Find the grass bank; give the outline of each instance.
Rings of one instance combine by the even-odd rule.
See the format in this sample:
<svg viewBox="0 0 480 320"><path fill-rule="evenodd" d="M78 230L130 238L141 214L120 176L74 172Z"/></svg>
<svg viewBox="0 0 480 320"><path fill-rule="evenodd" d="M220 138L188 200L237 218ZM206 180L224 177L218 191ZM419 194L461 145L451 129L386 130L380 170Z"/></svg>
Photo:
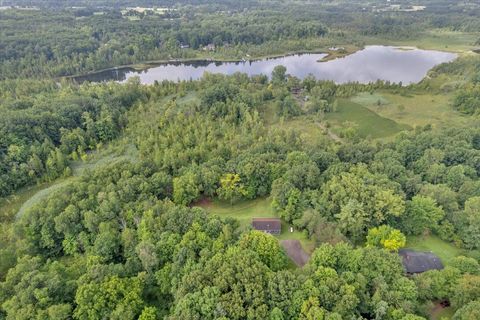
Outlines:
<svg viewBox="0 0 480 320"><path fill-rule="evenodd" d="M331 125L334 132L341 134L342 129L349 123L355 127L359 135L363 137L380 138L388 137L396 134L404 130L411 130L410 126L406 124L400 124L391 119L383 117L375 112L353 101L345 99L338 99L336 111L325 114L325 120Z"/></svg>

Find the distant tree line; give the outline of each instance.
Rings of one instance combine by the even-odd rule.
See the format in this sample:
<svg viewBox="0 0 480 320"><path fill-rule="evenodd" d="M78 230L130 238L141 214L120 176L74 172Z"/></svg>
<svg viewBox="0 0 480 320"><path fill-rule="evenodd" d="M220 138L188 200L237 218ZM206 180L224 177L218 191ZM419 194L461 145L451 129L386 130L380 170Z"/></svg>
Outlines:
<svg viewBox="0 0 480 320"><path fill-rule="evenodd" d="M477 10L466 17L454 10L437 12L428 10L409 15L398 12L375 13L360 2L349 2L347 6L341 1L325 6L319 3L301 2L251 2L239 4L232 1L220 1L206 5L203 1L184 2L174 7L173 15L142 15L140 19L130 20L122 15L117 5L107 1L90 2L83 8L81 4L59 5L57 1L41 2L57 11L51 15L51 8L38 10L0 10L0 44L0 79L23 77L53 77L77 74L122 65L152 60L163 60L202 57L206 55L200 48L214 43L219 51L217 57L242 59L251 51L258 55L276 54L308 48L317 49L341 43L363 44L365 37L378 37L384 39L410 39L419 35L421 31L436 28L446 28L462 31L479 30ZM125 0L124 5L138 5ZM32 1L24 4L39 4Z"/></svg>

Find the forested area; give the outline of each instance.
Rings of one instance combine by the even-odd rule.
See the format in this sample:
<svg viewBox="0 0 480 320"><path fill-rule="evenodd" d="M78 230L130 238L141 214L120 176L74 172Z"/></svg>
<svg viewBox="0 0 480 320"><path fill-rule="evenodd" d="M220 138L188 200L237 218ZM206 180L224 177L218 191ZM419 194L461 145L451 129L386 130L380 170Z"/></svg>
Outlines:
<svg viewBox="0 0 480 320"><path fill-rule="evenodd" d="M424 43L446 40L479 32L479 6L467 1L423 0L424 10L405 13L419 3L406 1L398 8L381 1L292 1L169 1L132 0L58 1L4 1L4 5L35 6L39 9L0 9L0 320L35 319L154 319L185 320L209 319L330 320L355 319L402 320L443 319L433 312L444 307L451 313L445 319L462 320L480 319L480 61L474 51L460 51L458 60L435 67L421 82L406 86L379 80L370 84L322 82L309 75L301 79L290 76L286 67L276 66L271 75L205 74L200 80L143 84L135 77L123 83L79 83L58 77L151 60L203 58L212 53L223 59L240 59L253 52L268 55L294 48L318 49L340 45L362 47L367 39L408 41L429 32L435 35ZM398 250L411 247L414 241L436 241L443 268L410 274ZM252 229L251 215L243 216L239 207L250 209L259 201L268 204L258 210L281 219L281 234L276 236ZM376 138L359 130L361 112L400 129ZM308 242L308 263L299 266L282 243L286 239ZM167 6L166 14L120 12L127 6ZM371 105L356 103L358 123L346 120L345 104L354 101L373 101ZM413 122L410 114L423 109L433 111L424 122ZM227 209L216 213L208 206L220 203ZM210 43L218 47L214 53L204 49ZM457 49L467 45L450 40Z"/></svg>
<svg viewBox="0 0 480 320"><path fill-rule="evenodd" d="M1 82L2 103L0 107L0 183L0 197L5 197L21 187L37 182L51 181L61 176L69 176L69 160L77 160L85 156L87 152L96 149L98 145L109 141L118 136L125 124L125 112L137 102L146 98L145 93L139 88L139 84L133 82L125 86L113 84L78 88L72 87L60 88L52 81L11 80Z"/></svg>
<svg viewBox="0 0 480 320"><path fill-rule="evenodd" d="M470 319L477 312L480 278L478 260L470 257L458 257L444 270L427 272L415 278L406 278L400 259L394 252L406 244L403 236L431 233L465 248L478 250L480 229L480 130L478 126L437 130L427 127L402 134L390 142L369 141L353 136L340 145L324 136L308 142L298 132L269 126L266 118L270 111L287 120L304 113L329 112L328 101L356 90L372 90L372 85L335 85L308 78L302 81L291 79L278 67L270 80L266 77L207 75L200 81L179 83L165 82L148 87L132 82L125 85L64 85L60 88L43 81L22 94L18 86L9 86L9 124L15 121L15 111L22 110L49 119L49 109L40 103L48 96L50 101L74 101L67 104L71 117L60 117L58 122L71 125L61 130L42 122L31 130L39 149L8 145L6 157L20 150L31 157L36 155L44 140L51 154L61 153L65 160L72 159L114 137L125 127L124 137L116 144L131 143L138 152L137 158L118 161L92 171L29 208L17 221L7 220L3 226L0 294L1 316L7 319L53 318L58 319L136 319L347 319L353 316L368 319L424 319L432 301L448 299L457 311L456 319ZM275 209L286 222L306 231L318 245L306 267L295 270L288 266L285 254L274 237L254 231L242 231L236 220L212 216L193 204L205 197L217 197L233 202L243 198L252 199L270 194ZM302 109L288 88L293 83L308 91L319 108ZM21 130L16 141L30 141L29 130ZM35 97L28 106L24 100L30 91ZM44 175L48 179L50 161L47 155ZM197 100L182 102L189 95L195 95ZM57 118L66 110L55 108ZM13 163L5 157L5 165Z"/></svg>

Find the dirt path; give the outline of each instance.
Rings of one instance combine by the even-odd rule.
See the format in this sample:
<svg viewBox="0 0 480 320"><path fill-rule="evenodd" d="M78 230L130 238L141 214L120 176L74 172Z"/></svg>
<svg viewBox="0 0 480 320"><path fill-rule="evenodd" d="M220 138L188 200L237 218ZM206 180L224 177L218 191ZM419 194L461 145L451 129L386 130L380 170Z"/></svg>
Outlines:
<svg viewBox="0 0 480 320"><path fill-rule="evenodd" d="M294 261L297 266L302 267L307 263L310 257L305 251L302 246L299 240L282 240L280 243L281 245L285 250L288 256Z"/></svg>
<svg viewBox="0 0 480 320"><path fill-rule="evenodd" d="M343 143L343 140L337 135L327 128L326 126L319 122L316 122L317 126L318 126L327 133L328 136L333 140L340 143Z"/></svg>
<svg viewBox="0 0 480 320"><path fill-rule="evenodd" d="M33 195L33 196L23 203L16 215L16 219L20 218L28 208L29 208L40 201L45 198L52 193L63 188L65 186L71 181L72 181L72 177L69 178L62 181L52 185L44 189L39 191Z"/></svg>
<svg viewBox="0 0 480 320"><path fill-rule="evenodd" d="M430 319L433 320L446 319L450 319L453 314L453 309L450 307L450 303L446 301L442 302L436 302L429 314L430 314Z"/></svg>

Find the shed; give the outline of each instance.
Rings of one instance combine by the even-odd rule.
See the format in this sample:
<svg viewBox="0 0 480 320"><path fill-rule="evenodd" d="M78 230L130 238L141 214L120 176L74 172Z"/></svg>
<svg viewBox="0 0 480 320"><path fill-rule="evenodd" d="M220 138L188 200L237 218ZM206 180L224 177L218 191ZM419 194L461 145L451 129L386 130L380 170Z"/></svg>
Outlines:
<svg viewBox="0 0 480 320"><path fill-rule="evenodd" d="M424 252L416 251L409 249L399 249L399 254L402 258L403 265L407 273L412 274L422 273L429 270L440 270L444 268L440 258L431 252Z"/></svg>
<svg viewBox="0 0 480 320"><path fill-rule="evenodd" d="M281 232L281 220L278 218L253 218L252 221L252 227L256 230L262 231L266 233L275 234L280 234Z"/></svg>

